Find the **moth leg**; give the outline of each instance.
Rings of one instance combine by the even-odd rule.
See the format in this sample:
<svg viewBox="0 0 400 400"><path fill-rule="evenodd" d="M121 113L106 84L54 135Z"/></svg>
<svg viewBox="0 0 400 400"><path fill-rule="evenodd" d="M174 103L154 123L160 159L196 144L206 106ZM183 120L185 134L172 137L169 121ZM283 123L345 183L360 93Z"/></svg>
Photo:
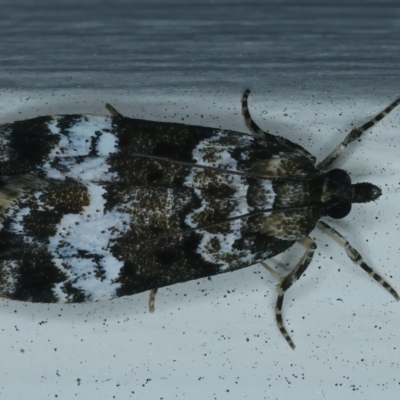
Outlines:
<svg viewBox="0 0 400 400"><path fill-rule="evenodd" d="M300 278L307 268L312 260L314 252L317 247L314 241L310 237L306 236L301 239L297 242L302 245L306 250L303 256L298 263L294 269L286 276L281 278L280 282L277 286L278 296L275 308L275 314L278 327L281 333L284 337L292 349L295 349L295 345L287 331L284 325L282 315L282 308L283 304L284 296L287 290L291 287L294 282Z"/></svg>
<svg viewBox="0 0 400 400"><path fill-rule="evenodd" d="M255 122L252 118L249 111L248 104L248 98L250 93L251 93L250 89L246 89L242 96L241 102L242 106L242 114L244 118L245 122L246 125L249 130L250 131L254 133L259 137L264 137L265 134L270 135L270 133L263 131Z"/></svg>
<svg viewBox="0 0 400 400"><path fill-rule="evenodd" d="M394 108L400 104L400 98L398 98L381 112L376 116L370 120L360 127L354 128L338 146L322 161L316 166L320 169L325 170L336 161L348 144L360 138L363 133L375 125L394 109Z"/></svg>
<svg viewBox="0 0 400 400"><path fill-rule="evenodd" d="M369 266L366 264L362 257L357 250L352 247L346 239L340 233L330 226L323 221L319 221L316 225L335 240L340 246L344 248L348 256L355 264L359 266L373 278L391 294L396 300L400 300L400 298L398 294L392 286L388 283L378 274Z"/></svg>
<svg viewBox="0 0 400 400"><path fill-rule="evenodd" d="M268 264L263 261L260 262L260 263L265 269L279 280L283 279L282 278L276 271L271 268Z"/></svg>
<svg viewBox="0 0 400 400"><path fill-rule="evenodd" d="M155 311L155 299L158 289L159 288L155 288L155 289L150 290L148 306L149 306L149 312L152 313Z"/></svg>
<svg viewBox="0 0 400 400"><path fill-rule="evenodd" d="M123 115L116 110L113 106L107 103L105 105L106 108L110 113L113 117L123 117Z"/></svg>
<svg viewBox="0 0 400 400"><path fill-rule="evenodd" d="M241 102L242 106L242 114L244 118L247 128L252 132L258 137L263 138L267 138L274 142L278 142L282 146L286 147L290 151L304 156L310 159L315 164L316 158L300 146L280 136L273 135L270 133L261 129L252 118L249 111L248 102L248 98L251 91L248 89L246 89L242 96Z"/></svg>

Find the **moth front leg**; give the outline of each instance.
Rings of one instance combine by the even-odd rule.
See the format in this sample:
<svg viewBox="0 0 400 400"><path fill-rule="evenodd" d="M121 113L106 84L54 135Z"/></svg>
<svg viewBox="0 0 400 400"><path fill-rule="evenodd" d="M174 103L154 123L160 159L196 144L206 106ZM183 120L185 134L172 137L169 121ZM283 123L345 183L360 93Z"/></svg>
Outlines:
<svg viewBox="0 0 400 400"><path fill-rule="evenodd" d="M363 133L375 125L400 104L400 98L398 98L380 113L360 127L354 128L338 146L322 161L316 166L322 170L327 170L339 157L342 153L345 148L352 142L360 138Z"/></svg>

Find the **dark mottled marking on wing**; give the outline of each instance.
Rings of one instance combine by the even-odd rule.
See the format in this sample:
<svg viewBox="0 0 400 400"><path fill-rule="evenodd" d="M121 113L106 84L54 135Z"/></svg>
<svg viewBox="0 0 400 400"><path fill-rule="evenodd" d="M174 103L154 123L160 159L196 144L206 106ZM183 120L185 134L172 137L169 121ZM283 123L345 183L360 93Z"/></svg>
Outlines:
<svg viewBox="0 0 400 400"><path fill-rule="evenodd" d="M0 162L0 176L17 175L35 172L48 155L54 145L58 143L60 136L51 133L47 125L53 118L46 116L16 122L7 127L2 134L7 138L7 147L1 150L8 154L9 160Z"/></svg>
<svg viewBox="0 0 400 400"><path fill-rule="evenodd" d="M88 195L86 186L79 182L67 178L64 182L51 185L47 188L37 197L31 196L21 202L21 207L27 207L30 211L23 219L21 223L24 227L26 234L38 240L47 240L56 233L57 225L61 220L65 214L77 214L82 211L85 206L89 205L90 200Z"/></svg>
<svg viewBox="0 0 400 400"><path fill-rule="evenodd" d="M3 215L2 226L0 233L0 293L4 296L16 300L48 303L59 301L53 291L55 285L67 279L66 275L55 265L52 254L48 250L47 246L52 236L56 233L57 226L65 214L79 214L89 203L89 199L86 186L72 179L66 178L64 182L49 180L37 193L34 186L23 188L22 194ZM76 289L71 288L71 296L74 301L83 301L88 299L76 295ZM17 214L22 210L27 210L21 219ZM18 178L14 177L13 181L15 186ZM30 182L23 177L22 183Z"/></svg>
<svg viewBox="0 0 400 400"><path fill-rule="evenodd" d="M62 135L67 136L68 136L71 129L72 128L76 126L82 120L83 116L79 114L72 114L70 115L60 116L57 120L57 127Z"/></svg>
<svg viewBox="0 0 400 400"><path fill-rule="evenodd" d="M26 242L22 236L10 232L3 229L0 233L0 291L3 296L15 300L48 303L55 302L58 300L53 292L54 285L66 279L66 276L57 268L52 260L52 255L44 248L40 246L36 242L30 243Z"/></svg>
<svg viewBox="0 0 400 400"><path fill-rule="evenodd" d="M162 123L158 122L121 117L114 119L114 132L117 136L119 140L119 146L121 150L133 149L135 153L166 157L169 159L189 162L193 162L192 152L196 145L201 141L212 137L217 130L213 128L206 128L174 123Z"/></svg>
<svg viewBox="0 0 400 400"><path fill-rule="evenodd" d="M88 298L84 291L79 288L75 286L73 286L73 282L68 281L64 283L63 288L64 292L68 295L70 300L68 301L71 303L80 303L90 301L90 298Z"/></svg>
<svg viewBox="0 0 400 400"><path fill-rule="evenodd" d="M130 260L125 262L118 279L121 285L117 292L117 296L128 295L148 290L153 287L163 287L178 282L182 282L202 277L215 275L219 270L219 266L213 263L207 262L196 252L199 242L202 238L202 234L193 232L177 237L172 237L168 239L160 240L155 243L141 244L135 247L135 251Z"/></svg>

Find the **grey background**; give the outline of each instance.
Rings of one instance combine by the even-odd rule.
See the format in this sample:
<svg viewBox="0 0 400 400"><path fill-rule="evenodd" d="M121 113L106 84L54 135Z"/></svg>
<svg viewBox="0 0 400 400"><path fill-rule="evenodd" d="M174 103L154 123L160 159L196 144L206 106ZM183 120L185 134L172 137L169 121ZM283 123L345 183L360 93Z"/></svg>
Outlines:
<svg viewBox="0 0 400 400"><path fill-rule="evenodd" d="M226 2L49 1L5 1L0 2L0 123L51 113L104 113L104 102L113 103L124 115L224 127L245 132L238 100L247 86L253 90L250 105L253 115L261 126L301 144L321 160L355 124L362 124L400 95L400 9L397 1L375 2L322 1ZM273 312L276 280L258 266L204 280L174 286L158 291L155 314L147 313L147 293L103 303L80 305L45 305L18 303L3 299L0 303L0 397L14 399L72 398L125 399L326 399L337 398L356 399L397 398L400 384L400 308L387 293L348 260L341 250L317 231L312 235L318 246L312 265L286 296L284 318L298 348L292 352L276 329ZM348 219L332 222L382 275L400 290L399 248L400 112L396 110L347 151L336 165L349 171L354 181L367 180L380 186L384 193L378 202L355 207ZM297 246L277 259L281 275L303 254Z"/></svg>
<svg viewBox="0 0 400 400"><path fill-rule="evenodd" d="M1 5L0 88L107 88L169 90L207 90L231 92L244 85L286 93L302 90L340 92L351 86L354 96L376 93L393 94L387 90L399 82L398 56L399 52L400 10L397 2L300 1L248 2L185 2L87 1L3 1Z"/></svg>

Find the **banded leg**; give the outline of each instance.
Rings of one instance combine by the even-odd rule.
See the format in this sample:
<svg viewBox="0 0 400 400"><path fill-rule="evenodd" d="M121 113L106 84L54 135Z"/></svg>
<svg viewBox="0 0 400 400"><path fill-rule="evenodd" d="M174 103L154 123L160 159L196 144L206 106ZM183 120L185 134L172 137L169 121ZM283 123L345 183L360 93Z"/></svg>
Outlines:
<svg viewBox="0 0 400 400"><path fill-rule="evenodd" d="M250 89L246 89L242 96L241 102L242 108L242 114L244 118L245 122L246 125L249 130L250 131L254 133L259 137L264 137L264 135L271 135L270 133L262 130L255 122L252 118L249 111L248 104L248 98L250 93L251 93Z"/></svg>
<svg viewBox="0 0 400 400"><path fill-rule="evenodd" d="M247 128L257 136L261 138L267 138L273 142L278 142L280 145L285 147L289 150L298 154L300 154L310 159L315 164L316 158L300 146L280 136L273 135L270 133L261 129L255 122L252 118L249 111L248 102L248 98L251 91L248 88L243 94L241 99L242 109L242 114L244 118Z"/></svg>
<svg viewBox="0 0 400 400"><path fill-rule="evenodd" d="M358 128L354 128L338 146L321 162L317 166L320 170L325 170L334 163L341 154L348 144L360 138L363 133L375 125L394 109L394 108L400 104L400 98L398 98L380 113L362 126Z"/></svg>
<svg viewBox="0 0 400 400"><path fill-rule="evenodd" d="M149 308L149 312L152 313L155 311L155 300L158 289L157 287L156 289L154 289L150 290L149 298L149 302L148 304Z"/></svg>
<svg viewBox="0 0 400 400"><path fill-rule="evenodd" d="M277 286L278 296L275 308L275 314L278 327L281 333L284 337L292 349L295 349L295 346L293 342L284 325L282 315L282 311L284 296L287 290L291 287L294 282L300 278L307 268L312 260L314 252L317 247L315 243L312 239L306 236L297 242L302 245L306 250L303 256L298 263L294 269L286 276L280 279L280 282Z"/></svg>
<svg viewBox="0 0 400 400"><path fill-rule="evenodd" d="M330 226L322 221L317 222L317 226L334 239L340 246L344 248L348 256L355 264L359 266L373 278L391 294L396 300L400 300L399 296L393 287L388 283L378 274L369 266L367 265L360 254L349 243L342 235Z"/></svg>
<svg viewBox="0 0 400 400"><path fill-rule="evenodd" d="M110 113L113 117L123 117L123 115L116 110L113 106L107 103L105 105L106 108Z"/></svg>

